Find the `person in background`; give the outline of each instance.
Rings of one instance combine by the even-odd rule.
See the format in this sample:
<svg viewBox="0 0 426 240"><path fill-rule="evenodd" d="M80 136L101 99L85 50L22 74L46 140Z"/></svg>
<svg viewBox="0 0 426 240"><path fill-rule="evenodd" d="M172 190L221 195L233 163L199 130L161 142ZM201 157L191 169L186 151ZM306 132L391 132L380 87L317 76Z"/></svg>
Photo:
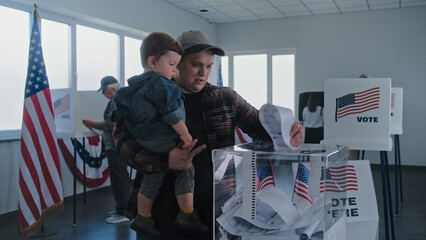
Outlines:
<svg viewBox="0 0 426 240"><path fill-rule="evenodd" d="M112 119L113 113L115 110L116 106L113 100L112 100L116 92L120 87L120 85L114 76L105 76L101 81L101 85L98 91L102 91L102 93L109 101L103 115L104 121L99 122L87 119L82 121L85 126L90 129L94 128L103 131L103 141L105 149L105 153L108 160L111 187L116 204L115 207L115 211L110 212L110 216L105 221L108 223L112 224L130 221L130 218L124 217L129 197L129 176L126 163L120 159L116 150L116 145L112 135L112 131L114 126L114 122Z"/></svg>
<svg viewBox="0 0 426 240"><path fill-rule="evenodd" d="M324 129L323 114L322 116L323 109L320 105L321 98L318 94L311 93L308 98L308 102L306 107L304 107L302 114L303 121L303 125L305 128L305 143L312 143L319 144L323 137L324 133Z"/></svg>
<svg viewBox="0 0 426 240"><path fill-rule="evenodd" d="M187 169L194 165L195 171L194 207L198 210L200 221L207 225L208 233L198 234L177 228L171 219L178 213L179 208L173 193L175 180L173 173L167 173L165 177L159 193L153 204L152 213L157 229L161 235L162 239L213 239L213 176L212 151L214 149L235 145L235 125L253 138L271 142L271 139L260 123L257 109L252 106L235 91L227 87L217 87L207 82L213 66L215 55L224 56L224 51L220 48L213 45L205 34L199 31L185 31L176 39L184 49L184 53L178 67L178 71L175 75L174 79L179 86L185 97L184 102L186 113L186 124L191 135L194 139L188 149L177 147L168 152L158 153L148 151L138 144L136 140L128 130L125 124L117 125L116 136L118 140L117 148L121 157L136 169L147 171L156 171L161 170L166 171ZM295 123L291 130L291 144L295 146L301 143L304 137L304 130L300 123ZM134 211L136 198L132 196L129 203L128 210ZM142 234L137 234L137 239L159 239ZM134 181L134 188L138 188L140 180ZM136 179L144 178L139 175Z"/></svg>
<svg viewBox="0 0 426 240"><path fill-rule="evenodd" d="M185 112L183 96L179 88L174 81L170 80L177 70L177 65L181 59L183 52L181 45L174 39L165 33L153 32L143 40L140 50L141 60L144 71L142 75L134 76L128 80L129 86L120 89L114 99L117 105L117 117L118 123L125 122L129 131L143 148L155 152L167 152L176 147L181 140L183 149L188 148L192 142L192 138L185 124ZM199 221L197 213L194 209L193 203L194 183L194 168L192 167L187 170L175 171L175 193L180 210L175 219L176 225L181 228L200 233L207 233L207 227ZM156 230L151 211L153 203L157 195L164 178L164 172L144 172L144 178L138 196L138 213L130 226L135 231L158 236L161 234Z"/></svg>

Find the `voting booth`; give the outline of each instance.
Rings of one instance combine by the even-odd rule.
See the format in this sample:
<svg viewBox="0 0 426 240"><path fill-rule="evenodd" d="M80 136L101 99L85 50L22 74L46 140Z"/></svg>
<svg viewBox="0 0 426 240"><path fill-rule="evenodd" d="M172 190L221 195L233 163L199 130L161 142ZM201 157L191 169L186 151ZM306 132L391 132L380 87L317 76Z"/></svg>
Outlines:
<svg viewBox="0 0 426 240"><path fill-rule="evenodd" d="M83 119L89 119L95 121L103 121L103 114L108 101L100 92L92 91L76 91L70 88L64 89L55 89L51 90L51 96L53 109L55 117L56 130L58 139L58 144L65 162L73 173L73 225L76 226L76 197L77 193L76 186L77 177L83 184L84 203L86 203L86 185L90 187L95 187L104 183L107 179L109 175L108 165L104 153L101 153L102 147L100 141L93 143L86 141L86 137L91 137L101 135L101 131L93 131L84 126L82 122Z"/></svg>
<svg viewBox="0 0 426 240"><path fill-rule="evenodd" d="M380 151L381 156L382 174L382 186L383 198L385 209L385 215L386 239L388 239L388 212L389 210L391 232L393 233L392 205L390 198L390 189L388 163L386 151L392 150L391 127L391 78L350 78L348 79L328 79L324 84L325 96L324 121L324 140L320 143L329 144L343 144L354 150L365 150ZM360 201L365 201L364 205L360 209L364 210L369 208L369 211L359 217L347 218L347 232L350 239L374 239L377 237L378 223L379 220L375 194L374 190L370 190L372 183L371 177L369 177L370 169L364 166L361 171L370 182L367 186L362 188L362 191L368 191L358 197ZM362 233L364 236L360 236L355 233ZM353 165L358 165L361 163L357 163Z"/></svg>
<svg viewBox="0 0 426 240"><path fill-rule="evenodd" d="M275 149L273 145L269 143L257 144L254 142L225 148L213 150L212 156L214 168L214 209L215 239L233 239L237 236L243 239L316 239L339 240L346 239L346 216L357 215L356 201L347 197L347 193L358 189L357 177L353 166L347 165L348 147L340 145L304 144L295 149L283 148ZM347 176L352 174L353 178L348 182Z"/></svg>
<svg viewBox="0 0 426 240"><path fill-rule="evenodd" d="M55 89L51 90L52 103L55 116L55 121L58 137L64 138L67 137L79 137L92 136L97 135L82 124L82 119L90 119L96 121L103 121L103 114L109 100L103 96L100 92L92 91L76 91L70 88L66 89Z"/></svg>

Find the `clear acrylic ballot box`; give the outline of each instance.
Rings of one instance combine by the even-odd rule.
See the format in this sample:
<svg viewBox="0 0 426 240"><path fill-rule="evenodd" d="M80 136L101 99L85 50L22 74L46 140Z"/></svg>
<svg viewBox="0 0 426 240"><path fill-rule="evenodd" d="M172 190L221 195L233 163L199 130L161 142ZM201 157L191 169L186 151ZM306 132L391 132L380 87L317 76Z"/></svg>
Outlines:
<svg viewBox="0 0 426 240"><path fill-rule="evenodd" d="M347 179L348 167L346 163L348 154L348 147L340 145L304 144L293 150L287 148L279 150L275 150L272 144L262 144L248 143L220 149L213 150L212 154L214 174L214 239L290 239L301 240L316 239L339 240L346 239L346 206L349 201L346 196L346 192L349 186Z"/></svg>

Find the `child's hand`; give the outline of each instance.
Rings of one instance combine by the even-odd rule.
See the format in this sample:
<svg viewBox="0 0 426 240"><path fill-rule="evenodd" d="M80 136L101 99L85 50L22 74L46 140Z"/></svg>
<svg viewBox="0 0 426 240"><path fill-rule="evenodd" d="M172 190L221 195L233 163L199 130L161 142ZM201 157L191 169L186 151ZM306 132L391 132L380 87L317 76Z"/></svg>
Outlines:
<svg viewBox="0 0 426 240"><path fill-rule="evenodd" d="M188 133L189 134L181 135L180 137L183 142L183 144L182 149L186 149L187 148L191 145L192 141L192 136Z"/></svg>

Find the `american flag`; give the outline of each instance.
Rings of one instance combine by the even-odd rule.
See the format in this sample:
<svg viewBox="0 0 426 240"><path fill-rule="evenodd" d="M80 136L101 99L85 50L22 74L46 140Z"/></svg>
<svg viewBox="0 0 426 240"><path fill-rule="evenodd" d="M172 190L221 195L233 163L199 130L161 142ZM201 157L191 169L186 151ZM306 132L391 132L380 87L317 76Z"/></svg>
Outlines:
<svg viewBox="0 0 426 240"><path fill-rule="evenodd" d="M256 191L259 191L270 185L275 186L275 182L272 169L271 162L272 161L267 161L269 162L264 163L259 169L257 173L256 180Z"/></svg>
<svg viewBox="0 0 426 240"><path fill-rule="evenodd" d="M63 97L55 101L53 105L54 107L54 115L56 116L61 113L65 112L70 109L70 94L68 94Z"/></svg>
<svg viewBox="0 0 426 240"><path fill-rule="evenodd" d="M300 202L304 202L306 201L310 203L312 205L314 204L314 200L309 194L309 172L308 168L301 163L299 163L298 166L295 183L294 189L294 193L298 196L298 205L300 205Z"/></svg>
<svg viewBox="0 0 426 240"><path fill-rule="evenodd" d="M219 66L218 75L217 86L219 87L223 87L223 83L222 72L221 62Z"/></svg>
<svg viewBox="0 0 426 240"><path fill-rule="evenodd" d="M380 89L379 87L375 87L362 92L352 93L343 96L336 99L336 112L335 117L336 123L338 119L339 119L348 115L354 114L358 114L379 108Z"/></svg>
<svg viewBox="0 0 426 240"><path fill-rule="evenodd" d="M344 165L346 166L335 167L331 167L326 169L322 166L321 173L320 188L320 192L342 192L351 190L358 191L358 186L357 177L355 169L353 165Z"/></svg>
<svg viewBox="0 0 426 240"><path fill-rule="evenodd" d="M44 63L41 45L41 38L38 23L39 17L37 11L34 11L34 17L31 34L27 75L25 90L25 94L23 114L23 119L21 131L21 153L19 175L18 210L19 226L19 233L22 238L28 238L39 230L44 219L63 210L63 192L60 171L55 124L49 86Z"/></svg>

